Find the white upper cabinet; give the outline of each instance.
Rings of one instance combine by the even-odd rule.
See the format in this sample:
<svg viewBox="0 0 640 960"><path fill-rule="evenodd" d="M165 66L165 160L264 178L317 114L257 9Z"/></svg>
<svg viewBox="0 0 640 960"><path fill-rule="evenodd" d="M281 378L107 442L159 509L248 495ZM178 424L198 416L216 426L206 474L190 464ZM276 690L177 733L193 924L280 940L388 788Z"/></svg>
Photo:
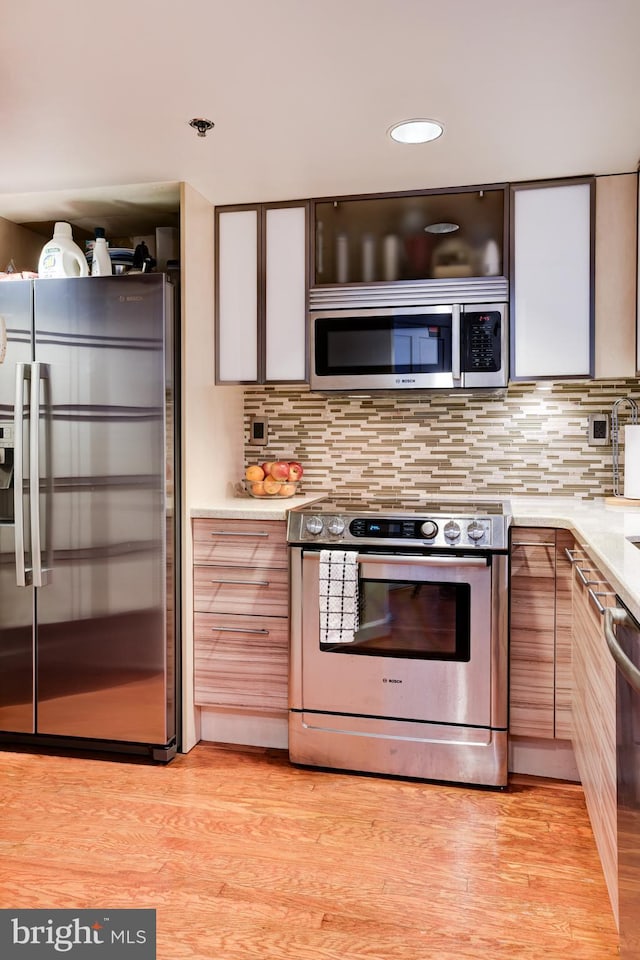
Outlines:
<svg viewBox="0 0 640 960"><path fill-rule="evenodd" d="M216 213L216 383L249 383L304 382L306 373L307 203L259 204L249 207L217 208Z"/></svg>
<svg viewBox="0 0 640 960"><path fill-rule="evenodd" d="M635 206L636 212L636 371L640 376L640 174L636 174L636 202Z"/></svg>
<svg viewBox="0 0 640 960"><path fill-rule="evenodd" d="M306 210L304 206L279 207L269 207L265 209L266 266L265 289L265 382L304 381L306 377L306 271L307 227Z"/></svg>
<svg viewBox="0 0 640 960"><path fill-rule="evenodd" d="M218 381L237 382L255 382L258 375L258 209L223 212L219 213L216 243L217 268L216 277L217 331L216 369Z"/></svg>
<svg viewBox="0 0 640 960"><path fill-rule="evenodd" d="M636 376L636 322L638 177L636 173L596 177L595 289L595 378L631 378Z"/></svg>
<svg viewBox="0 0 640 960"><path fill-rule="evenodd" d="M511 198L512 250L511 277L511 379L532 379L594 376L593 319L593 209L594 187L593 178L576 180L513 185Z"/></svg>

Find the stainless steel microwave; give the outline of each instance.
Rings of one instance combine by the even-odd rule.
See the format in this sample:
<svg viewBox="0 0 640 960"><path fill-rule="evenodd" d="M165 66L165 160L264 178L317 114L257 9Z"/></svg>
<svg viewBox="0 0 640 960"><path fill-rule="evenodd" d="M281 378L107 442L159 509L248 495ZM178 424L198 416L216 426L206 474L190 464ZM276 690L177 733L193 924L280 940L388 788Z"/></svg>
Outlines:
<svg viewBox="0 0 640 960"><path fill-rule="evenodd" d="M312 390L327 391L486 388L506 387L508 380L508 309L505 303L458 304L322 310L310 312L310 385Z"/></svg>

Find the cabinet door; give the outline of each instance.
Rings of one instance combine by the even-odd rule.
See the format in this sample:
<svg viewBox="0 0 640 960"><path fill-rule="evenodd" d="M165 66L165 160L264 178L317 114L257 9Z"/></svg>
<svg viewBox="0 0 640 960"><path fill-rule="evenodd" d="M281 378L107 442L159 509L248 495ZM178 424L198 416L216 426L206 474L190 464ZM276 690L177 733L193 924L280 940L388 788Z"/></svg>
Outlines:
<svg viewBox="0 0 640 960"><path fill-rule="evenodd" d="M507 194L505 185L487 185L446 190L341 197L313 201L313 263L311 283L313 287L353 284L385 284L399 280L414 282L507 276L504 259ZM435 304L447 301L434 299Z"/></svg>
<svg viewBox="0 0 640 960"><path fill-rule="evenodd" d="M266 207L264 213L265 287L265 382L306 381L306 312L307 216L306 205L296 206Z"/></svg>
<svg viewBox="0 0 640 960"><path fill-rule="evenodd" d="M218 211L216 225L216 381L233 383L258 382L259 290L258 276L259 262L259 209L253 208Z"/></svg>
<svg viewBox="0 0 640 960"><path fill-rule="evenodd" d="M572 534L565 530L556 530L556 586L555 599L556 613L555 636L555 738L571 740L572 734L572 590L573 569L571 558L578 555Z"/></svg>
<svg viewBox="0 0 640 960"><path fill-rule="evenodd" d="M555 644L555 530L543 528L513 530L511 556L511 576L509 733L515 735L548 738L554 738L554 706L555 702L554 679Z"/></svg>
<svg viewBox="0 0 640 960"><path fill-rule="evenodd" d="M258 205L216 209L216 383L305 382L306 373L307 204L286 204L280 205Z"/></svg>
<svg viewBox="0 0 640 960"><path fill-rule="evenodd" d="M595 604L594 593L603 607L615 601L615 597L594 564L586 560L576 564L573 585L573 747L580 778L614 913L617 920L618 908L617 852L616 721L616 686L615 663L606 646L601 615Z"/></svg>
<svg viewBox="0 0 640 960"><path fill-rule="evenodd" d="M638 179L636 173L596 177L595 291L595 378L630 378L636 375L636 285L637 253L636 248Z"/></svg>
<svg viewBox="0 0 640 960"><path fill-rule="evenodd" d="M636 369L640 373L640 172L637 176L637 182L636 186L637 194L637 222L636 251L638 255L637 264L636 293Z"/></svg>
<svg viewBox="0 0 640 960"><path fill-rule="evenodd" d="M530 379L574 377L592 377L594 372L593 302L592 287L594 253L593 230L594 183L591 179L516 185L512 186L511 349L511 379Z"/></svg>

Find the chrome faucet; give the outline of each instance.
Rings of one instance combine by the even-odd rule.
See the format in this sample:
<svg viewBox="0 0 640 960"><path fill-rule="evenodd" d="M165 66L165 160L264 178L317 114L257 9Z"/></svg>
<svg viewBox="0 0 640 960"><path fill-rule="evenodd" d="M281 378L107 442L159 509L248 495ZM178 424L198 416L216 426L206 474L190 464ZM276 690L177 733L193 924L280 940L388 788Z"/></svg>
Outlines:
<svg viewBox="0 0 640 960"><path fill-rule="evenodd" d="M613 403L611 418L611 431L613 462L613 496L618 497L624 496L620 491L619 433L619 419L618 415L619 407L626 403L631 409L631 424L638 424L638 405L632 398L620 398Z"/></svg>

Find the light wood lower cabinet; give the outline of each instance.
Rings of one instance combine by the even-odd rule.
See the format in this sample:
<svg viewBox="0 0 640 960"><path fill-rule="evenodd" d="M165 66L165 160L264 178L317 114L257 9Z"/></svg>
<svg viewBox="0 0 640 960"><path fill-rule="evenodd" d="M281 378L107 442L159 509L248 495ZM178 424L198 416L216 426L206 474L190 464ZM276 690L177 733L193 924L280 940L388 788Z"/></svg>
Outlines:
<svg viewBox="0 0 640 960"><path fill-rule="evenodd" d="M570 556L576 556L576 548L573 536L568 530L557 529L556 534L555 618L555 674L554 683L555 705L555 738L570 740L572 736L572 708L573 686L572 661L572 587L573 571Z"/></svg>
<svg viewBox="0 0 640 960"><path fill-rule="evenodd" d="M194 580L194 660L195 705L200 706L219 706L270 712L286 710L288 705L288 644L289 630L288 607L289 579L285 525L284 521L256 521L195 519L193 524Z"/></svg>
<svg viewBox="0 0 640 960"><path fill-rule="evenodd" d="M510 657L509 732L514 735L554 739L555 731L554 711L555 707L554 683L555 675L555 569L556 530L544 528L515 528L512 532L511 559Z"/></svg>
<svg viewBox="0 0 640 960"><path fill-rule="evenodd" d="M194 632L195 652L195 703L201 705L214 705L272 711L287 709L288 635L288 619L280 617L260 618L261 626L255 626L256 617L230 616L219 614L197 613Z"/></svg>
<svg viewBox="0 0 640 960"><path fill-rule="evenodd" d="M211 564L194 568L194 607L198 612L238 614L249 614L255 616L286 617L288 610L288 572L286 568L229 566Z"/></svg>
<svg viewBox="0 0 640 960"><path fill-rule="evenodd" d="M571 739L571 700L572 682L571 659L572 590L572 566L564 550L574 548L573 535L562 529L522 527L512 529L511 564L510 660L510 708L509 731L511 735L545 739Z"/></svg>
<svg viewBox="0 0 640 960"><path fill-rule="evenodd" d="M615 595L595 564L587 558L574 563L573 589L573 747L588 810L616 921L618 917L616 774L616 685L615 664L607 649L603 630L602 613L597 604L603 607L615 604Z"/></svg>
<svg viewBox="0 0 640 960"><path fill-rule="evenodd" d="M616 711L615 664L608 651L604 637L602 608L615 603L615 593L586 551L574 543L573 534L563 529L523 528L512 529L511 568L510 659L510 734L523 737L570 739L615 917L618 913L616 793Z"/></svg>

